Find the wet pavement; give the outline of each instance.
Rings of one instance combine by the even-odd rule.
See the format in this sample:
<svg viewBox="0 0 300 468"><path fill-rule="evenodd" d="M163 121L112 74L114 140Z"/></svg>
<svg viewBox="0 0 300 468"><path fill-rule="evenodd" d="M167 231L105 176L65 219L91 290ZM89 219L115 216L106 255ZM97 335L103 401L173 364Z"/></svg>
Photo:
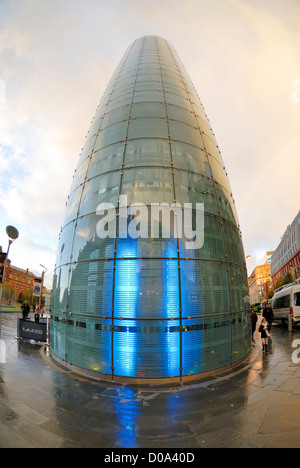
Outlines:
<svg viewBox="0 0 300 468"><path fill-rule="evenodd" d="M6 364L0 364L0 448L46 448L91 447L111 449L126 448L186 449L224 447L228 448L281 447L300 447L300 364L292 356L299 358L300 354L292 345L294 340L300 339L300 330L295 330L291 333L279 326L274 326L272 331L273 343L267 356L262 355L259 336L255 335L256 343L250 357L238 368L209 380L188 385L156 388L148 386L140 388L108 383L90 382L82 378L61 371L43 356L44 347L33 342L16 340L17 328L17 314L1 314L1 339L6 349Z"/></svg>

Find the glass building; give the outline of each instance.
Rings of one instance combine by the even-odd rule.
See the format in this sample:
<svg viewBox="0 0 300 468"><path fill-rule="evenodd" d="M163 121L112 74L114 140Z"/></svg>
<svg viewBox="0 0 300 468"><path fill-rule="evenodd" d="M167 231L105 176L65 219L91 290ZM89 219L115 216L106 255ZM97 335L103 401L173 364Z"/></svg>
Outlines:
<svg viewBox="0 0 300 468"><path fill-rule="evenodd" d="M171 379L180 380L237 362L248 354L251 344L249 297L244 251L234 202L225 167L207 116L190 79L173 47L162 37L146 36L137 40L129 47L117 68L98 107L78 162L67 202L64 224L60 233L53 288L51 334L51 348L54 355L77 368L104 374L110 378ZM188 248L186 230L178 222L189 218L192 231L197 221L197 206L202 206L204 242L199 242L194 249ZM152 214L157 206L171 206L169 225L165 225L160 211L158 218L145 218L145 213ZM166 228L170 235L162 236Z"/></svg>

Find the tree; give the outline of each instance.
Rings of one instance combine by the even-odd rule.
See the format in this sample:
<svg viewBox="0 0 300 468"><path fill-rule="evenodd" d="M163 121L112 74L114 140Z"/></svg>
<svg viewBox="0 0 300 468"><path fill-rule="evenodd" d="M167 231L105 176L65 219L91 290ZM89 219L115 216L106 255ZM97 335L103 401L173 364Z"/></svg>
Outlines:
<svg viewBox="0 0 300 468"><path fill-rule="evenodd" d="M274 286L274 290L275 290L279 288L285 284L284 281L286 280L282 277L280 277L276 282Z"/></svg>
<svg viewBox="0 0 300 468"><path fill-rule="evenodd" d="M14 292L12 287L10 283L6 282L3 285L3 298L7 300L8 301L12 299L13 297Z"/></svg>
<svg viewBox="0 0 300 468"><path fill-rule="evenodd" d="M24 296L22 292L18 295L17 302L21 304L24 302Z"/></svg>
<svg viewBox="0 0 300 468"><path fill-rule="evenodd" d="M24 302L26 299L29 305L32 305L33 302L33 298L32 294L33 290L32 288L28 288L23 295L24 297Z"/></svg>
<svg viewBox="0 0 300 468"><path fill-rule="evenodd" d="M267 295L267 299L272 299L274 295L274 289L272 289L272 291L271 289Z"/></svg>
<svg viewBox="0 0 300 468"><path fill-rule="evenodd" d="M294 282L292 276L290 272L288 272L285 277L284 279L284 283L282 284L289 284Z"/></svg>

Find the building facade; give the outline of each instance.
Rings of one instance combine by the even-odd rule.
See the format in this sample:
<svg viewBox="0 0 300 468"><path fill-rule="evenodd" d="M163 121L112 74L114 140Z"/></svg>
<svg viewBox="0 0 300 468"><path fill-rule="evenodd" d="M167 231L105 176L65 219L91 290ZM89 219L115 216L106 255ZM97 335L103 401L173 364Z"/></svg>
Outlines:
<svg viewBox="0 0 300 468"><path fill-rule="evenodd" d="M137 40L129 47L116 70L99 105L80 156L67 203L64 223L60 235L53 287L52 309L51 348L54 355L78 368L99 373L111 378L160 379L182 379L231 364L246 356L251 346L251 336L249 316L249 295L244 251L233 197L224 164L207 116L193 85L173 47L164 38L146 36ZM167 227L161 211L155 220L144 217L158 207L172 207ZM197 232L197 219L202 220L203 238L195 238L194 247L190 248L191 233Z"/></svg>
<svg viewBox="0 0 300 468"><path fill-rule="evenodd" d="M262 301L272 289L273 285L270 270L270 265L266 264L265 265L257 266L254 270L250 276L248 280L249 285L250 299L251 304L257 303L261 303Z"/></svg>
<svg viewBox="0 0 300 468"><path fill-rule="evenodd" d="M8 258L6 266L5 278L4 282L11 287L13 294L12 299L15 303L22 292L24 294L32 291L34 280L37 277L27 269L25 270L15 266L11 265L11 262Z"/></svg>
<svg viewBox="0 0 300 468"><path fill-rule="evenodd" d="M287 273L290 273L293 279L295 280L300 278L300 211L290 226L289 225L283 236L280 243L272 257L271 262L271 273L273 284L281 277L285 277Z"/></svg>
<svg viewBox="0 0 300 468"><path fill-rule="evenodd" d="M9 288L11 292L9 299L14 302L16 302L21 293L25 294L32 293L33 285L36 278L41 281L41 278L37 276L33 273L27 268L26 270L18 267L11 264L11 260L7 259L6 262L6 266L5 275L3 283L4 289ZM43 293L45 293L46 288L43 288ZM0 245L0 252L2 252L2 248Z"/></svg>

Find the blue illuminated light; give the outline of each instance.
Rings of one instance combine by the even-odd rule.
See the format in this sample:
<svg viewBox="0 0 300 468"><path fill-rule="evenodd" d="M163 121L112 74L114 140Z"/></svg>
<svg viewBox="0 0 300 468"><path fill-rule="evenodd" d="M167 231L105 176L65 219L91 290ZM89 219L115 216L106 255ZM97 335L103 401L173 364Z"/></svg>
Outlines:
<svg viewBox="0 0 300 468"><path fill-rule="evenodd" d="M174 241L166 242L164 253L165 257L167 257L164 277L162 278L165 292L164 308L166 316L166 318L172 319L178 316L179 307L178 296L179 298L178 277L177 244ZM168 321L166 344L168 348L164 350L164 359L168 359L165 367L167 368L167 377L178 375L180 364L180 332L174 333L170 332L170 323Z"/></svg>
<svg viewBox="0 0 300 468"><path fill-rule="evenodd" d="M136 371L136 364L138 356L137 343L136 345L137 334L130 331L137 325L136 321L125 319L128 318L132 319L137 317L137 311L139 291L138 260L136 260L138 247L137 240L129 239L119 241L118 250L118 257L124 260L117 260L116 275L115 300L116 308L118 311L118 316L122 317L121 325L126 328L126 333L121 333L115 332L115 336L116 354L119 356L115 363L116 372L121 375L130 377L135 375Z"/></svg>

